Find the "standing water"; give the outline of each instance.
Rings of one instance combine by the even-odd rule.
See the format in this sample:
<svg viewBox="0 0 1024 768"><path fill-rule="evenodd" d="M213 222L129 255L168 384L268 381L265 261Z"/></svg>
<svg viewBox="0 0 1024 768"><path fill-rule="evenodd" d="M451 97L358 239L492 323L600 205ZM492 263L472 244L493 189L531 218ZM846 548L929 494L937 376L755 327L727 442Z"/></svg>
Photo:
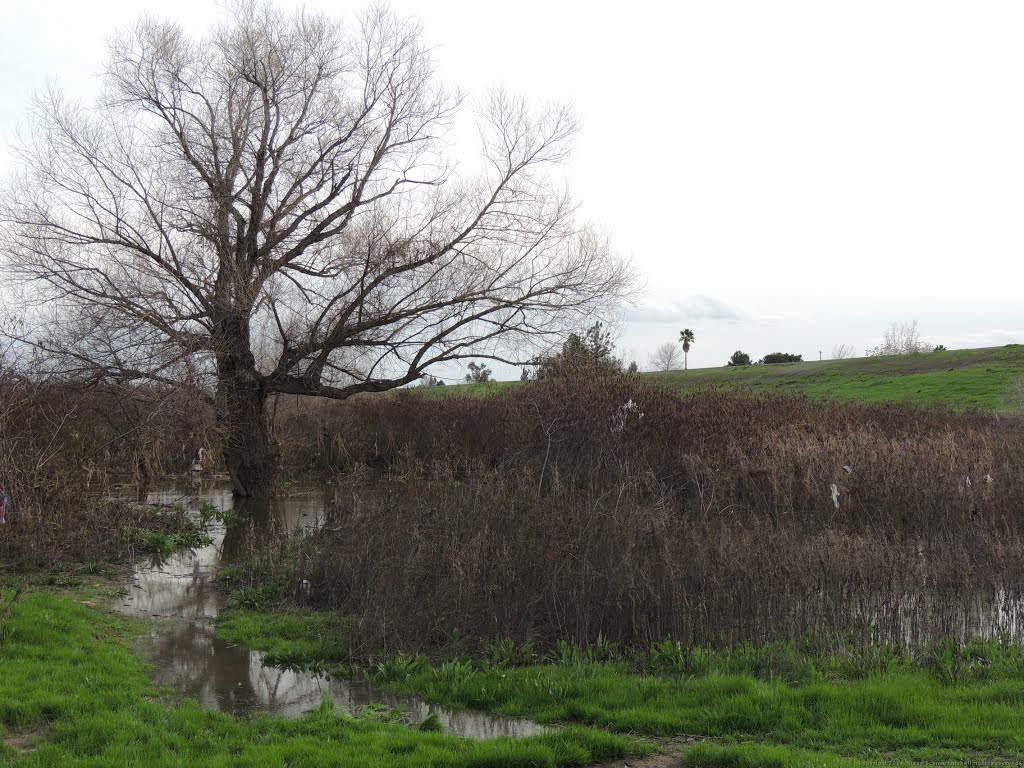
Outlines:
<svg viewBox="0 0 1024 768"><path fill-rule="evenodd" d="M222 606L222 597L212 584L218 570L249 550L253 539L280 535L299 528L310 530L322 523L325 508L323 491L311 489L276 500L259 512L250 514L245 522L229 529L213 522L208 531L214 542L192 551L178 552L162 563L136 567L126 596L115 601L115 609L129 615L157 620L141 644L141 651L155 666L154 683L170 686L182 695L197 699L204 708L242 715L261 712L293 718L319 705L325 696L342 709L354 714L370 704L400 709L406 723L413 727L435 713L446 732L468 738L521 737L542 733L546 728L531 721L430 705L414 697L391 694L365 682L347 682L323 675L266 665L261 653L220 640L215 633L215 623ZM230 482L214 482L201 485L184 483L166 486L148 495L146 503L194 507L206 502L223 511L233 507Z"/></svg>

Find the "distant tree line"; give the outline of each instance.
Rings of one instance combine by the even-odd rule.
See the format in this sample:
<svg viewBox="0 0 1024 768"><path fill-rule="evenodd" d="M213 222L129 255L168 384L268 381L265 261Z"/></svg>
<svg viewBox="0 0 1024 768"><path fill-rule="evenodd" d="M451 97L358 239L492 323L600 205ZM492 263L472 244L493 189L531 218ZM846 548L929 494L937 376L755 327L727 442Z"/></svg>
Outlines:
<svg viewBox="0 0 1024 768"><path fill-rule="evenodd" d="M879 356L913 354L925 352L939 352L947 350L943 344L934 345L922 339L916 321L905 323L893 323L885 332L881 343L866 350L866 356ZM774 352L766 355L754 363L749 355L737 349L726 363L726 367L743 366L757 364L771 364L803 361L802 355L782 352ZM843 343L833 347L831 359L837 360L855 357L855 351L852 345Z"/></svg>
<svg viewBox="0 0 1024 768"><path fill-rule="evenodd" d="M750 355L739 350L736 350L725 365L728 367L738 366L771 364L794 362L803 362L802 355L782 352L776 352L770 353L759 359L756 363L752 363Z"/></svg>

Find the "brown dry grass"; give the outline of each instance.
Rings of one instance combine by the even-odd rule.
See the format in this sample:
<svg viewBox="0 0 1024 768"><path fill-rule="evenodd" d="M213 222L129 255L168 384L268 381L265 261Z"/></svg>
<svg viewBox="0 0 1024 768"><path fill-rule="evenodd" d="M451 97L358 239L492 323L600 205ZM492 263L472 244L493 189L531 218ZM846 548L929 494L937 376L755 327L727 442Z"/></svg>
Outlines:
<svg viewBox="0 0 1024 768"><path fill-rule="evenodd" d="M669 636L688 641L797 637L808 631L856 631L897 639L908 636L907 598L955 631L977 596L1024 584L1021 560L1024 483L1024 444L1020 420L909 407L822 403L799 397L700 392L682 397L627 378L590 382L554 382L523 387L497 398L365 398L305 417L312 436L305 460L350 473L329 528L312 540L300 568L313 585L313 601L356 617L355 636L370 645L424 646L444 641L455 629L470 637L508 636L521 640L593 640L599 634L620 642L644 644ZM378 492L367 490L366 465L397 480Z"/></svg>
<svg viewBox="0 0 1024 768"><path fill-rule="evenodd" d="M104 499L116 482L131 482L142 488L167 472L184 470L200 445L206 444L212 419L188 392L163 392L149 389L87 390L58 383L33 380L0 369L0 484L14 504L0 530L0 570L47 567L56 561L67 563L126 559L134 555L133 542L123 533L132 528L162 528L152 512Z"/></svg>

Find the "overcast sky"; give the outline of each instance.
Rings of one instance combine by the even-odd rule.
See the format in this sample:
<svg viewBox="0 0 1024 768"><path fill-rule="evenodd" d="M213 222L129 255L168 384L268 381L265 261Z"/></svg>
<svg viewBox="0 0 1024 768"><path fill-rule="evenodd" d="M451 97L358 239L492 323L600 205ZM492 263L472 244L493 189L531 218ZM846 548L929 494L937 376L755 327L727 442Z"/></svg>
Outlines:
<svg viewBox="0 0 1024 768"><path fill-rule="evenodd" d="M843 342L860 351L879 342L889 323L916 319L925 338L952 348L1024 341L1024 2L871 1L616 3L521 0L513 4L400 0L391 7L418 18L435 50L441 76L478 96L496 82L540 100L571 100L584 127L568 174L584 214L611 232L619 249L633 256L647 287L640 305L628 312L618 347L644 363L654 347L689 327L696 333L690 367L722 365L736 348L757 357L772 351L796 352L812 360ZM216 2L150 0L78 2L38 0L5 7L0 43L0 173L12 167L6 147L25 111L28 94L52 81L81 98L95 93L107 35L145 11L178 19L199 35L219 14ZM304 5L342 13L360 6L312 1Z"/></svg>

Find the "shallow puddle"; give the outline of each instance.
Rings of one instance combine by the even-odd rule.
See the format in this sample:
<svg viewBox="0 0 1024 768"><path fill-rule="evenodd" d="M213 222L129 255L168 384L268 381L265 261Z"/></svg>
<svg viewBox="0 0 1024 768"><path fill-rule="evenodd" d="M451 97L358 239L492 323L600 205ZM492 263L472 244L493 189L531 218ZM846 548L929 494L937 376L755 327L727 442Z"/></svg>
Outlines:
<svg viewBox="0 0 1024 768"><path fill-rule="evenodd" d="M205 708L243 715L262 712L292 718L318 706L325 695L340 709L353 714L370 705L400 708L405 722L413 727L435 713L446 732L467 738L522 737L541 733L546 729L535 722L468 710L455 710L428 704L416 698L388 693L368 683L342 681L325 676L265 665L260 653L224 642L215 636L215 620L223 603L212 582L219 568L255 548L259 542L300 528L313 529L322 522L325 498L320 489L308 489L249 510L246 522L228 529L213 523L209 532L214 543L190 552L178 552L163 564L137 567L126 596L115 601L114 608L129 615L168 620L155 624L140 644L142 653L155 664L154 683L173 687L179 694L197 699ZM224 511L234 504L229 483L217 482L197 485L184 482L149 493L148 504L180 504L193 509L206 501Z"/></svg>

